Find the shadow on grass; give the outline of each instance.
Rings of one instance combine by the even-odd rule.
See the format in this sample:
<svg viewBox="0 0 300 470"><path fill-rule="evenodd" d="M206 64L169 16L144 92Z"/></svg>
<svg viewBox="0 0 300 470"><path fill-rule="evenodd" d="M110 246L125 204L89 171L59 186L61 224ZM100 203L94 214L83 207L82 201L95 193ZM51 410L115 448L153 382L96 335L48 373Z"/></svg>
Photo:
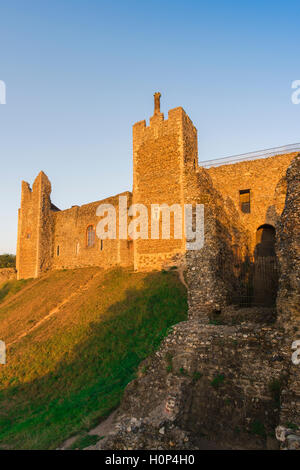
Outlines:
<svg viewBox="0 0 300 470"><path fill-rule="evenodd" d="M13 279L15 280L10 280L4 283L0 288L0 303L4 301L9 296L11 296L15 294L21 290L26 284L31 281L31 279L23 280L17 280Z"/></svg>
<svg viewBox="0 0 300 470"><path fill-rule="evenodd" d="M185 289L179 280L177 274L171 272L166 275L162 273L152 273L145 276L142 289L126 289L124 299L111 305L97 322L90 323L87 327L88 339L77 344L70 350L66 350L64 360L50 373L36 380L0 390L0 447L18 449L44 449L57 447L63 440L80 431L89 429L105 417L118 405L126 386L135 376L138 364L158 348L169 327L187 318L187 302ZM114 288L119 289L121 271L113 275Z"/></svg>

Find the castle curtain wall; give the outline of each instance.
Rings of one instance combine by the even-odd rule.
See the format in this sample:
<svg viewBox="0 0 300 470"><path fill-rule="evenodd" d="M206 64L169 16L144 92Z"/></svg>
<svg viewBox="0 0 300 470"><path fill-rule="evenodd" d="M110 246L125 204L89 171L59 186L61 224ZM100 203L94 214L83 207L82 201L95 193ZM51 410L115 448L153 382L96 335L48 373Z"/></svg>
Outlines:
<svg viewBox="0 0 300 470"><path fill-rule="evenodd" d="M249 231L251 238L251 250L253 255L256 242L256 231L261 225L268 224L274 226L278 220L284 207L285 191L284 179L287 168L292 160L296 156L296 152L291 154L279 155L272 157L209 168L208 172L212 180L213 186L222 194L224 198L230 197L239 213L243 224ZM250 213L244 213L241 209L241 204L240 191L250 189Z"/></svg>
<svg viewBox="0 0 300 470"><path fill-rule="evenodd" d="M132 243L128 240L110 239L100 240L96 234L96 228L100 219L96 214L96 210L100 204L110 204L114 206L116 211L116 221L117 235L118 237L119 215L119 196L127 196L127 201L130 206L131 202L131 193L127 192L104 200L95 202L81 206L75 206L67 210L54 213L54 238L52 258L54 269L82 267L95 265L106 268L116 265L127 266L133 264L133 256ZM91 226L95 233L95 242L90 246L88 245L87 230Z"/></svg>
<svg viewBox="0 0 300 470"><path fill-rule="evenodd" d="M129 207L132 203L145 205L148 211L148 239L128 240L105 240L101 242L93 233L99 220L95 213L100 203L110 203L116 207L118 228L118 195L104 200L60 211L52 205L50 200L51 186L47 176L41 171L30 190L28 183L22 182L22 196L18 227L17 264L18 278L36 277L49 269L69 268L93 265L107 267L118 265L128 266L134 263L134 269L150 271L182 263L186 250L186 240L184 234L184 222L182 222L182 239L176 239L172 230L170 239L162 239L161 222L158 240L151 238L151 204L179 205L184 213L184 204L205 204L205 234L206 246L199 254L198 265L201 265L202 287L206 284L206 297L229 299L236 283L235 274L232 266L234 258L254 255L256 231L263 224L275 226L283 209L286 190L285 171L295 154L282 155L205 169L198 165L197 131L189 117L181 107L170 110L166 121L159 107L160 94L155 94L155 110L148 127L144 120L133 125L133 193L126 192ZM96 243L89 244L87 238L88 226ZM171 212L171 228L175 219ZM225 293L218 287L226 285ZM221 304L216 299L215 304Z"/></svg>

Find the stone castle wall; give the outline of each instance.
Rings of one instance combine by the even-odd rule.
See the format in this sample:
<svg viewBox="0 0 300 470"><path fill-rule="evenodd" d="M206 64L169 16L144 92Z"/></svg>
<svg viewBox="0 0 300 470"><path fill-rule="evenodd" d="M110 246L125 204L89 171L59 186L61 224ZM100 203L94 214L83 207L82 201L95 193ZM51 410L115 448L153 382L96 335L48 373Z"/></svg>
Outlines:
<svg viewBox="0 0 300 470"><path fill-rule="evenodd" d="M225 279L218 274L219 255L230 261L231 240L247 245L248 233L237 208L229 197L224 200L223 195L215 189L208 172L202 168L195 172L208 201L207 208L206 246L198 252L188 253L186 277L189 299L189 319L174 327L157 352L140 364L138 377L127 386L120 407L114 417L113 429L108 436L96 445L96 449L199 449L210 448L243 449L279 449L275 436L281 440L284 448L300 449L300 366L291 362L291 342L299 338L299 245L299 190L300 160L297 156L287 170L287 194L283 212L277 224L277 250L280 267L280 281L277 305L279 316L277 323L274 308L248 308L224 307L222 301L226 299L228 292ZM215 310L215 317L204 315L200 308L211 298L210 310ZM213 318L218 320L218 325L211 322Z"/></svg>
<svg viewBox="0 0 300 470"><path fill-rule="evenodd" d="M298 445L300 448L300 364L294 364L291 359L291 355L293 351L291 347L296 340L300 341L300 154L293 161L287 171L287 193L285 206L281 217L277 226L277 254L280 265L279 289L277 298L278 326L282 328L285 332L285 349L288 360L289 381L283 392L280 421L281 425L285 428L287 436L285 446L289 447L295 442L294 429L287 430L293 425L298 424Z"/></svg>
<svg viewBox="0 0 300 470"><path fill-rule="evenodd" d="M94 265L108 268L115 265L128 266L133 265L133 242L128 239L119 239L118 235L119 219L119 196L127 197L127 205L131 204L132 196L129 191L106 199L81 206L74 206L70 209L61 211L50 203L51 186L47 177L41 172L36 179L31 190L28 183L22 182L22 193L21 208L19 212L18 239L17 252L17 264L18 279L38 277L42 273L50 269L57 269L81 267ZM97 207L101 204L110 204L114 206L116 211L116 217L117 239L100 240L96 234L96 226L100 219L96 215ZM95 239L93 246L88 246L87 237L87 230L89 226L93 227Z"/></svg>
<svg viewBox="0 0 300 470"><path fill-rule="evenodd" d="M119 196L127 196L127 205L131 205L132 193L126 192L119 195L81 206L74 206L70 209L63 211L56 212L54 215L52 260L52 265L54 269L65 268L71 268L89 266L95 265L107 268L115 265L128 266L133 264L133 247L132 241L119 239L118 234L116 239L112 239L100 240L95 234L95 242L93 246L88 246L87 239L87 228L91 225L96 232L96 226L100 219L96 215L97 207L101 204L110 204L114 206L116 210L116 227L118 230L119 224Z"/></svg>
<svg viewBox="0 0 300 470"><path fill-rule="evenodd" d="M165 121L162 113L155 114L150 120L150 126L146 127L146 122L142 121L133 125L133 201L136 205L140 203L147 207L149 221L151 216L151 204L166 204L170 206L178 203L182 209L184 201L183 186L183 175L186 151L186 133L185 128L187 128L196 149L197 143L197 131L182 108L176 108L169 111L168 117ZM185 244L184 239L175 239L171 230L171 238L167 240L162 238L160 225L160 238L156 240L150 239L150 226L148 234L149 240L136 240L134 244L135 269L142 270L160 269L167 263L174 264L174 259L185 251ZM171 227L173 227L173 219L171 215Z"/></svg>
<svg viewBox="0 0 300 470"><path fill-rule="evenodd" d="M51 185L46 175L41 171L34 182L32 189L30 188L29 184L23 181L22 186L21 206L18 217L18 234L17 249L16 266L18 274L18 279L38 277L43 272L51 267L52 228L53 224L51 210L51 203L50 199Z"/></svg>
<svg viewBox="0 0 300 470"><path fill-rule="evenodd" d="M187 199L188 203L204 203L204 246L201 250L187 251L186 256L186 280L189 287L189 313L191 317L202 318L206 323L209 313L219 310L232 302L233 293L237 291L240 265L246 261L249 254L249 234L242 222L239 211L229 197L224 196L214 188L212 180L206 169L200 167L187 179L193 181L194 197L189 189Z"/></svg>
<svg viewBox="0 0 300 470"><path fill-rule="evenodd" d="M299 338L299 267L300 263L299 204L299 156L290 164L296 153L205 169L197 164L197 130L182 108L170 109L167 121L157 106L148 128L144 120L133 125L133 193L125 193L129 202L147 206L149 223L151 204L178 204L183 209L184 204L204 204L204 248L197 250L186 250L186 238L176 239L172 233L170 239L162 239L161 224L159 238L151 239L150 224L146 239L132 240L106 240L102 242L96 237L93 247L87 244L87 227L95 228L99 220L95 212L100 203L112 204L117 210L117 228L119 195L61 212L50 203L51 184L41 171L30 190L28 183L22 182L22 197L19 215L17 261L18 278L36 277L46 270L96 265L106 268L114 265L133 266L138 270L150 270L183 264L185 281L188 288L189 320L177 326L165 341L156 356L148 360L149 374L130 385L125 396L123 409L141 425L135 437L137 449L154 443L168 449L173 438L172 426L187 437L204 431L211 440L215 437L225 445L237 445L241 437L255 448L265 448L276 425L299 425L300 382L299 367L291 363L291 342ZM273 324L276 315L273 308L268 322L265 309L259 311L260 321L255 324L253 308L246 321L233 305L233 297L242 284L241 272L244 264L253 263L258 228L266 223L276 228L278 257L280 268L279 292L277 302L278 324ZM126 448L131 434L117 432L108 445L112 448ZM242 211L240 191L250 190L250 212ZM227 312L235 319L243 318L234 324L226 319ZM225 324L212 323L225 317ZM233 429L228 429L228 422L232 422Z"/></svg>
<svg viewBox="0 0 300 470"><path fill-rule="evenodd" d="M96 447L100 449L188 449L218 448L233 449L267 449L278 448L275 438L274 432L279 420L279 385L285 376L285 365L280 358L282 338L283 334L268 325L246 324L233 326L225 325L205 325L194 319L177 324L162 344L159 350L140 365L138 377L127 386L120 408L115 418L115 429Z"/></svg>
<svg viewBox="0 0 300 470"><path fill-rule="evenodd" d="M256 229L263 224L275 225L283 208L286 190L285 171L294 154L282 155L265 159L243 162L205 170L198 165L197 130L190 119L181 107L170 110L166 121L157 104L149 126L143 120L133 125L133 193L128 193L128 205L141 203L148 208L148 239L128 240L105 240L101 243L97 237L94 247L87 247L86 232L88 225L97 226L96 207L101 202L118 203L115 197L59 212L50 202L51 185L47 177L41 172L34 182L32 191L27 183L22 182L22 199L19 214L17 260L18 278L36 277L46 270L91 265L107 267L115 264L128 265L134 263L134 269L150 271L190 261L198 273L193 273L189 282L198 282L200 294L194 305L206 304L210 301L218 308L218 297L230 299L231 293L235 288L237 273L234 265L237 257L241 259L253 256L256 240ZM162 239L160 214L160 231L158 239L151 239L151 215L150 204L165 204L171 206L178 203L184 213L184 204L194 205L201 203L205 205L205 250L200 253L189 252L185 260L186 246L185 236L177 240L172 230L174 217L171 212L171 239ZM250 189L250 214L241 212L239 191ZM223 268L218 272L211 267L217 264ZM204 298L205 285L214 287L207 290ZM181 229L184 234L184 222Z"/></svg>
<svg viewBox="0 0 300 470"><path fill-rule="evenodd" d="M296 156L296 152L291 154L279 155L272 157L209 168L207 171L210 175L214 188L225 198L230 197L240 215L241 221L249 232L251 239L251 245L252 251L254 251L256 240L256 230L262 225L267 224L275 226L278 221L284 206L286 191L286 184L285 173L291 161ZM246 190L250 188L250 213L243 213L240 208L240 190Z"/></svg>

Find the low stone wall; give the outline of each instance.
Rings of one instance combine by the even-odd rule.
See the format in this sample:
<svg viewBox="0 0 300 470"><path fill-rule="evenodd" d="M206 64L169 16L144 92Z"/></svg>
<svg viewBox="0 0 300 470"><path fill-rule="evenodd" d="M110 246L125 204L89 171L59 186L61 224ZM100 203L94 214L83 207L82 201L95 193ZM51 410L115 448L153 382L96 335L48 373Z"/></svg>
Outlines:
<svg viewBox="0 0 300 470"><path fill-rule="evenodd" d="M11 279L16 279L17 275L15 268L1 268L0 271L0 284L1 284Z"/></svg>
<svg viewBox="0 0 300 470"><path fill-rule="evenodd" d="M174 326L172 333L165 339L159 351L140 365L139 378L129 384L117 415L115 431L97 446L103 449L151 449L155 448L168 449L194 449L201 448L204 438L217 448L250 449L279 448L273 431L279 422L279 411L280 389L286 378L285 370L286 362L281 346L284 336L272 326L257 324L243 324L235 326L217 325L205 325L196 320L190 320Z"/></svg>
<svg viewBox="0 0 300 470"><path fill-rule="evenodd" d="M205 323L208 319L208 315L214 311L219 311L224 307L232 303L232 298L238 287L239 269L237 268L246 258L248 254L249 236L242 223L240 215L230 198L224 198L214 187L207 170L199 168L195 177L197 181L197 193L205 195L204 210L204 248L186 253L186 281L189 287L189 318L197 318ZM189 203L201 203L202 201L195 196L195 200L189 200ZM235 247L240 248L235 251Z"/></svg>

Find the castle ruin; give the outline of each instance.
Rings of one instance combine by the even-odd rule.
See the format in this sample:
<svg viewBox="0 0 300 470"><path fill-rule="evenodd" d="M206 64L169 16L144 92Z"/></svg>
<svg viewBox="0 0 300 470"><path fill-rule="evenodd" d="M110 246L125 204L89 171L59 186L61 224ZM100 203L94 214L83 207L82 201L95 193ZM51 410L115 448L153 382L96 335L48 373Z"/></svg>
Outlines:
<svg viewBox="0 0 300 470"><path fill-rule="evenodd" d="M28 183L22 181L22 194L18 225L17 270L18 279L38 277L48 270L89 266L111 267L123 266L146 271L182 267L188 290L189 320L178 325L162 345L157 357L148 361L158 361L150 374L129 386L124 403L129 416L153 416L155 405L159 418L172 422L176 419L182 429L195 435L204 429L208 435L235 442L237 429L251 429L251 419L255 424L262 421L268 433L281 423L281 440L286 448L299 446L300 400L299 366L291 363L291 344L299 339L300 285L300 232L299 223L300 203L299 182L300 148L293 146L227 159L198 163L197 131L190 118L181 107L170 110L166 120L160 110L160 94L156 92L154 113L147 127L145 119L133 125L133 191L62 211L51 203L51 184L43 171L38 175L31 189ZM96 211L99 204L112 204L116 209L118 227L119 196L127 196L127 205L142 204L150 210L151 204L186 205L204 204L204 246L200 250L188 251L186 238L177 239L172 232L170 239L156 238L123 239L118 232L116 239L99 240L96 235L97 218ZM227 389L211 392L210 384L221 371L225 373ZM157 434L157 423L152 422L154 441L149 440L149 445L160 445L168 449L168 441ZM108 448L126 448L128 436L124 433L113 438ZM164 356L173 353L176 373L166 374L164 367ZM280 384L280 405L273 399L269 384ZM200 371L207 377L208 383L194 382L191 377ZM135 435L137 449L144 445L144 433ZM297 436L289 427L289 423L298 425ZM186 370L190 375L179 376L179 370ZM231 419L236 429L227 429ZM172 420L168 414L173 405L174 411Z"/></svg>

